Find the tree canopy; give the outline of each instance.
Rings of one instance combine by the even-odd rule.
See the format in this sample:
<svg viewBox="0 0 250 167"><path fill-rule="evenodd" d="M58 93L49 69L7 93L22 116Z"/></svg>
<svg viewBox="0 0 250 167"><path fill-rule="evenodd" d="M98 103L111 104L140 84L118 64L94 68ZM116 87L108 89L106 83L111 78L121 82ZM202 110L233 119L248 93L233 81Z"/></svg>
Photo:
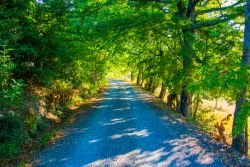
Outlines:
<svg viewBox="0 0 250 167"><path fill-rule="evenodd" d="M56 115L60 117L65 117L64 109L98 92L101 87L107 83L107 75L116 76L118 71L123 75L128 75L140 85L153 92L160 86L161 90L160 97L164 98L167 93L167 104L170 109L180 113L186 117L196 117L197 108L202 100L224 98L231 104L237 100L233 133L234 138L233 147L240 151L247 154L248 129L247 121L249 114L250 104L249 84L250 86L249 52L249 1L238 0L122 0L19 0L1 0L0 5L0 119L0 149L6 149L2 156L18 152L12 147L25 142L28 138L32 138L42 125L43 116L32 117L33 113L23 108L23 104L27 98L45 99L46 107ZM244 22L246 25L244 39ZM242 57L244 41L244 56ZM19 135L24 133L26 137Z"/></svg>

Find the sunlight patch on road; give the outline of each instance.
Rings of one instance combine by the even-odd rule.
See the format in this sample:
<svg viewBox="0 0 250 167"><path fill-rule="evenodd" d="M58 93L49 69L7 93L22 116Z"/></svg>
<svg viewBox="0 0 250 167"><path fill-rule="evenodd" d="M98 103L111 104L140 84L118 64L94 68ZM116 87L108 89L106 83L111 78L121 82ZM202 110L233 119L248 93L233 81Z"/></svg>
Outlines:
<svg viewBox="0 0 250 167"><path fill-rule="evenodd" d="M164 142L172 146L172 148L161 147L157 149L153 150L142 151L142 148L138 148L126 153L107 158L108 159L100 159L83 166L91 167L96 166L154 166L188 166L192 164L189 158L195 158L195 165L208 165L214 162L210 152L208 153L198 145L197 139L188 137L184 139L176 139ZM145 133L145 130L142 131L138 131L140 135L140 132ZM121 137L117 135L116 137Z"/></svg>
<svg viewBox="0 0 250 167"><path fill-rule="evenodd" d="M123 94L130 94L132 92L130 91L123 91Z"/></svg>
<svg viewBox="0 0 250 167"><path fill-rule="evenodd" d="M131 107L127 107L123 108L113 109L113 111L118 111L129 110L130 108Z"/></svg>
<svg viewBox="0 0 250 167"><path fill-rule="evenodd" d="M135 98L131 97L124 97L122 98L116 98L113 100L127 100L132 101L130 100L135 100Z"/></svg>
<svg viewBox="0 0 250 167"><path fill-rule="evenodd" d="M137 131L128 133L118 134L113 135L109 138L114 139L118 139L123 137L127 137L130 136L128 137L132 136L145 137L146 137L150 135L151 134L147 131L149 130L140 130L142 131Z"/></svg>
<svg viewBox="0 0 250 167"><path fill-rule="evenodd" d="M133 131L137 130L134 128L128 128L124 130L126 132Z"/></svg>
<svg viewBox="0 0 250 167"><path fill-rule="evenodd" d="M125 123L136 119L137 118L131 118L129 119L112 119L111 122L105 123L101 123L103 127L104 126L108 126L117 124L121 123Z"/></svg>
<svg viewBox="0 0 250 167"><path fill-rule="evenodd" d="M97 109L111 107L108 105L102 105L101 106L97 106L93 107Z"/></svg>
<svg viewBox="0 0 250 167"><path fill-rule="evenodd" d="M94 139L87 142L90 143L96 143L102 140L100 139Z"/></svg>
<svg viewBox="0 0 250 167"><path fill-rule="evenodd" d="M169 140L165 141L164 144L169 144L173 146L172 150L170 151L171 155L171 156L168 157L168 160L173 161L171 160L178 158L178 156L181 163L185 162L185 159L192 156L197 158L196 159L195 161L199 164L204 164L202 165L214 163L214 161L212 153L209 153L206 151L201 147L199 142L198 139L190 137L187 137L183 139L179 139Z"/></svg>
<svg viewBox="0 0 250 167"><path fill-rule="evenodd" d="M112 100L112 98L102 98L102 100Z"/></svg>
<svg viewBox="0 0 250 167"><path fill-rule="evenodd" d="M161 160L162 157L167 155L169 153L165 152L164 151L164 147L161 148L151 152L150 151L146 151L141 154L140 153L137 157L137 160L138 158L137 163L141 164L153 162Z"/></svg>
<svg viewBox="0 0 250 167"><path fill-rule="evenodd" d="M113 122L118 121L124 120L123 119L125 118L115 118L110 120Z"/></svg>
<svg viewBox="0 0 250 167"><path fill-rule="evenodd" d="M89 164L83 166L89 167L106 166L146 166L164 166L168 163L164 163L160 160L162 159L169 154L167 153L169 152L164 151L164 147L151 151L143 151L140 149L136 149L127 153L126 153L112 157L113 158L98 160Z"/></svg>
<svg viewBox="0 0 250 167"><path fill-rule="evenodd" d="M67 158L63 158L58 161L67 161L71 158L69 157L65 157Z"/></svg>

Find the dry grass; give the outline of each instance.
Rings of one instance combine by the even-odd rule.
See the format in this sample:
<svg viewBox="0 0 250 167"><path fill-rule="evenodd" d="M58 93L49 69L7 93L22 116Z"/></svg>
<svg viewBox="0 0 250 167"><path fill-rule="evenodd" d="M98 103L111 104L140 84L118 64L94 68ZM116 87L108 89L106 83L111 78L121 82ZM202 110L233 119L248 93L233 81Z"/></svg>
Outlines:
<svg viewBox="0 0 250 167"><path fill-rule="evenodd" d="M225 127L225 133L227 137L228 135L227 139L227 142L231 144L232 142L232 133L233 119L233 115L224 127ZM221 109L216 109L214 113L213 114L215 117L216 122L219 122L229 114L232 112L230 111L227 112L223 111L219 110ZM250 128L248 125L248 134L250 134ZM250 151L248 152L248 156L250 159ZM248 142L250 143L250 137L248 137ZM250 145L248 146L248 150L250 150ZM248 118L248 122L250 122L250 118Z"/></svg>
<svg viewBox="0 0 250 167"><path fill-rule="evenodd" d="M231 144L232 142L232 133L233 119L234 119L233 115L235 107L235 104L230 104L223 99L219 99L217 102L217 108L216 105L216 100L212 100L208 101L209 100L204 100L202 107L204 107L209 108L207 107L213 108L214 111L213 114L215 117L216 122L214 123L219 122L229 114L232 114L232 116L225 126L225 133L228 137L227 138L227 142ZM250 134L250 128L248 125L248 134ZM248 137L248 141L250 144L250 137ZM248 122L250 122L250 118L248 118ZM250 151L248 154L249 158L250 156ZM248 147L249 149L247 150L250 150L250 145Z"/></svg>

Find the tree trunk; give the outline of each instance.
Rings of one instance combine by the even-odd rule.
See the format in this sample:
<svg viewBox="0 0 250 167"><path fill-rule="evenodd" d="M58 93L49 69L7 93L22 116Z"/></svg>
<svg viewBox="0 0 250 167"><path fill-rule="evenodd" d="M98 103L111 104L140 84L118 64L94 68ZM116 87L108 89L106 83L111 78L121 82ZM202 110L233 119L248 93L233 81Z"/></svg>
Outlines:
<svg viewBox="0 0 250 167"><path fill-rule="evenodd" d="M131 72L131 82L134 82L135 78L135 76L134 72Z"/></svg>
<svg viewBox="0 0 250 167"><path fill-rule="evenodd" d="M192 113L192 98L191 96L186 89L185 87L182 91L181 95L180 108L180 112L181 112L183 116L188 117L190 117Z"/></svg>
<svg viewBox="0 0 250 167"><path fill-rule="evenodd" d="M183 69L184 77L185 77L183 86L181 94L181 103L180 110L184 117L190 117L192 114L192 97L190 93L188 92L187 88L187 84L191 82L192 78L191 79L193 68L193 56L194 52L193 49L193 44L194 40L193 33L191 30L183 30L183 33L184 39L182 51L183 57Z"/></svg>
<svg viewBox="0 0 250 167"><path fill-rule="evenodd" d="M141 70L141 81L140 86L144 87L143 86L144 82L144 72L142 68Z"/></svg>
<svg viewBox="0 0 250 167"><path fill-rule="evenodd" d="M167 90L165 84L164 86L164 81L162 81L162 84L160 93L159 98L163 100L164 100L165 96L166 96L166 92Z"/></svg>
<svg viewBox="0 0 250 167"><path fill-rule="evenodd" d="M171 110L172 110L175 108L174 104L176 103L174 103L177 97L178 96L174 93L170 93L167 97L167 107Z"/></svg>
<svg viewBox="0 0 250 167"><path fill-rule="evenodd" d="M236 101L236 108L234 113L233 130L234 131L240 131L236 133L238 134L238 135L234 137L232 143L232 147L239 151L240 152L244 154L248 154L248 147L247 149L248 141L248 136L246 135L248 130L248 127L244 126L240 127L239 123L238 125L238 121L245 121L247 123L247 115L246 118L242 118L246 120L237 120L237 119L240 115L242 111L241 109L245 101L246 97L246 89L244 89L242 93L238 99Z"/></svg>
<svg viewBox="0 0 250 167"><path fill-rule="evenodd" d="M137 85L140 85L142 80L141 75L142 73L140 68L137 76Z"/></svg>
<svg viewBox="0 0 250 167"><path fill-rule="evenodd" d="M219 108L218 107L218 98L216 98L215 105L215 109Z"/></svg>
<svg viewBox="0 0 250 167"><path fill-rule="evenodd" d="M239 116L242 115L243 110L242 109L243 105L246 101L246 93L248 89L248 88L246 85L242 90L240 95L237 99L236 102L236 106L234 115L233 132L239 131L238 135L236 135L233 139L232 143L232 147L239 151L240 152L246 154L248 154L248 135L247 133L248 129L247 125L243 126L244 127L240 127L239 121L245 121L246 123L247 124L248 115L245 115L245 118L242 118L245 120L238 120ZM245 68L250 66L250 0L247 0L246 4L245 19L244 41L243 53L242 60L242 67Z"/></svg>
<svg viewBox="0 0 250 167"><path fill-rule="evenodd" d="M196 120L198 110L201 100L199 96L200 95L196 96L194 101L195 101L193 114L193 118Z"/></svg>
<svg viewBox="0 0 250 167"><path fill-rule="evenodd" d="M145 89L150 90L151 90L153 82L153 77L150 77L149 82L147 84L147 88Z"/></svg>
<svg viewBox="0 0 250 167"><path fill-rule="evenodd" d="M154 93L156 90L158 86L159 85L157 85L153 83L150 91L152 92L150 93Z"/></svg>
<svg viewBox="0 0 250 167"><path fill-rule="evenodd" d="M180 108L181 104L180 100L179 95L177 95L176 100L176 111L179 112L180 112Z"/></svg>

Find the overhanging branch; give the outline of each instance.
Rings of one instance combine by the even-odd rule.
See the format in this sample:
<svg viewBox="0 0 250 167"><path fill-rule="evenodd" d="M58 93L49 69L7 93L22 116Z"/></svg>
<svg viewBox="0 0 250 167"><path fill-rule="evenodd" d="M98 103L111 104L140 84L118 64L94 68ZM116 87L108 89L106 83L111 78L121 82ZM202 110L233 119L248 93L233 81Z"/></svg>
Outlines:
<svg viewBox="0 0 250 167"><path fill-rule="evenodd" d="M196 24L192 24L191 27L191 29L197 29L205 27L207 27L219 24L225 22L226 22L235 18L242 14L243 13L240 13L236 15L224 15L216 19L200 23Z"/></svg>
<svg viewBox="0 0 250 167"><path fill-rule="evenodd" d="M200 15L208 13L220 11L224 11L228 9L233 8L238 5L242 4L244 1L243 0L239 0L239 1L229 6L216 8L213 8L205 10L199 10L195 12L196 17L198 15Z"/></svg>

